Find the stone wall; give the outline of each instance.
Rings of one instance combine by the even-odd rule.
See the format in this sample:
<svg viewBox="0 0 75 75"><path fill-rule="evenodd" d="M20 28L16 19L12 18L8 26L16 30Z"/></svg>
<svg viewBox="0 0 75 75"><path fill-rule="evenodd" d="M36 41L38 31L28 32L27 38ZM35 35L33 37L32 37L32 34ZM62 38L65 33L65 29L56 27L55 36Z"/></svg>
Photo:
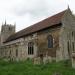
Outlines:
<svg viewBox="0 0 75 75"><path fill-rule="evenodd" d="M1 58L2 58L10 60L15 60L13 61L18 60L16 61L21 60L26 60L28 58L32 58L36 57L37 53L37 43L36 42L37 38L37 34L35 32L35 34L25 37L14 40L4 44L5 45L1 46L0 50L0 54ZM32 42L30 41L34 42L34 54L32 55L28 55L28 42ZM16 56L16 50L18 50L18 56Z"/></svg>
<svg viewBox="0 0 75 75"><path fill-rule="evenodd" d="M60 43L59 48L60 46L60 53L61 51L60 55L62 59L60 60L68 60L66 59L72 60L74 66L75 59L72 55L74 51L75 53L75 18L71 11L70 10L69 8L65 13L62 19L62 28L61 29L59 43Z"/></svg>
<svg viewBox="0 0 75 75"><path fill-rule="evenodd" d="M48 58L52 58L56 60L56 51L59 47L59 37L60 27L59 26L54 28L49 28L45 30L43 30L37 33L32 34L28 36L14 40L4 44L1 48L0 51L3 51L1 52L0 52L0 56L4 57L2 58L7 58L9 60L26 60L28 58L35 58L40 57L41 52L44 56L43 56L45 60L46 58L44 57L48 56ZM34 42L34 54L32 55L28 55L28 43L30 42ZM47 39L48 35L52 35L53 37L53 48L48 48L48 40ZM18 51L18 56L16 56L16 48ZM45 61L44 59L43 61Z"/></svg>
<svg viewBox="0 0 75 75"><path fill-rule="evenodd" d="M45 57L47 56L48 59L48 57L56 61L56 52L59 48L59 38L60 26L53 28L49 28L43 31L40 31L38 34L38 56L39 58L42 53L44 59L46 59ZM52 35L53 39L53 48L48 48L48 38L46 38L50 35Z"/></svg>

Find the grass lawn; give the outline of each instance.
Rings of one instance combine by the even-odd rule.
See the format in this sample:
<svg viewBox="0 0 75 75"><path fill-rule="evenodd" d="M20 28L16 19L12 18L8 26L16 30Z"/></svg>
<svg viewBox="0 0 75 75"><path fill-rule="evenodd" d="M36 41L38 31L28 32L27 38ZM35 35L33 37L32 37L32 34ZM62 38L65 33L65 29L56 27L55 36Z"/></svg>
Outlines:
<svg viewBox="0 0 75 75"><path fill-rule="evenodd" d="M8 62L0 61L0 75L53 75L53 73L58 72L61 74L59 75L75 75L75 69L73 69L69 66L67 64L66 68L63 62L53 63L55 62L47 64L43 65L45 64L39 65L34 65L31 61L19 62Z"/></svg>

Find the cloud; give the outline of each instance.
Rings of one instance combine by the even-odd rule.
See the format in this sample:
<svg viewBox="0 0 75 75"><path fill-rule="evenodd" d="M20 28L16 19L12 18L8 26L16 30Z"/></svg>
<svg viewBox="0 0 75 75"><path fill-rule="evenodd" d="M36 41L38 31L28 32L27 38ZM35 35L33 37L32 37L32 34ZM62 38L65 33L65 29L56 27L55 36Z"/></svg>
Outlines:
<svg viewBox="0 0 75 75"><path fill-rule="evenodd" d="M51 15L55 14L56 13L65 9L67 5L65 0L19 0L21 1L17 2L17 5L16 3L12 9L11 7L11 12L14 12L11 14L13 14L18 18L16 19L17 25L17 31L25 27L27 27L45 18L50 16Z"/></svg>
<svg viewBox="0 0 75 75"><path fill-rule="evenodd" d="M22 16L26 14L27 13L29 13L33 15L37 15L38 13L43 14L41 12L45 13L45 12L47 9L47 5L46 5L44 0L24 0L23 3L17 4L14 8L14 13L19 16Z"/></svg>
<svg viewBox="0 0 75 75"><path fill-rule="evenodd" d="M67 1L69 0L0 0L0 26L3 21L4 23L5 18L7 20L7 24L8 23L14 24L16 21L16 25L17 31L18 31L29 26L30 25L31 25L43 19L59 12L67 8L69 2L71 8L74 10L74 5L75 1L74 0L70 0L70 2Z"/></svg>
<svg viewBox="0 0 75 75"><path fill-rule="evenodd" d="M44 17L44 18L49 16L55 13L56 12L60 11L66 7L66 3L65 0L57 0L59 1L55 0L21 0L23 1L19 2L15 5L14 6L12 10L13 14L19 17L23 17L27 14L30 14L31 18L40 18ZM60 6L62 7L59 7Z"/></svg>

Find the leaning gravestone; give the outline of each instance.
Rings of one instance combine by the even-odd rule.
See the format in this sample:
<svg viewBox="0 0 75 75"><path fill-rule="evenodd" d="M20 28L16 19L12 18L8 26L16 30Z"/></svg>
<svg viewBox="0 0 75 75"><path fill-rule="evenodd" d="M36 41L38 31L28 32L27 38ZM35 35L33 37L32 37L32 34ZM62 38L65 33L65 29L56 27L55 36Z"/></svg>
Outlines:
<svg viewBox="0 0 75 75"><path fill-rule="evenodd" d="M60 72L56 72L51 75L63 75L59 73Z"/></svg>

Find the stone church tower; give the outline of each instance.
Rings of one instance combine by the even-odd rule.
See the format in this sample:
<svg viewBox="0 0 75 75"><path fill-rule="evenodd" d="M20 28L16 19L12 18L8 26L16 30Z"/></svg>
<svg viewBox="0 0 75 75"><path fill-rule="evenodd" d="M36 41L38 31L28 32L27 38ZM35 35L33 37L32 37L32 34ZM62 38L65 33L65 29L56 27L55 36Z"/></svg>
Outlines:
<svg viewBox="0 0 75 75"><path fill-rule="evenodd" d="M7 24L6 23L6 22L5 20L5 24L2 25L1 30L1 44L11 35L15 33L15 25Z"/></svg>

